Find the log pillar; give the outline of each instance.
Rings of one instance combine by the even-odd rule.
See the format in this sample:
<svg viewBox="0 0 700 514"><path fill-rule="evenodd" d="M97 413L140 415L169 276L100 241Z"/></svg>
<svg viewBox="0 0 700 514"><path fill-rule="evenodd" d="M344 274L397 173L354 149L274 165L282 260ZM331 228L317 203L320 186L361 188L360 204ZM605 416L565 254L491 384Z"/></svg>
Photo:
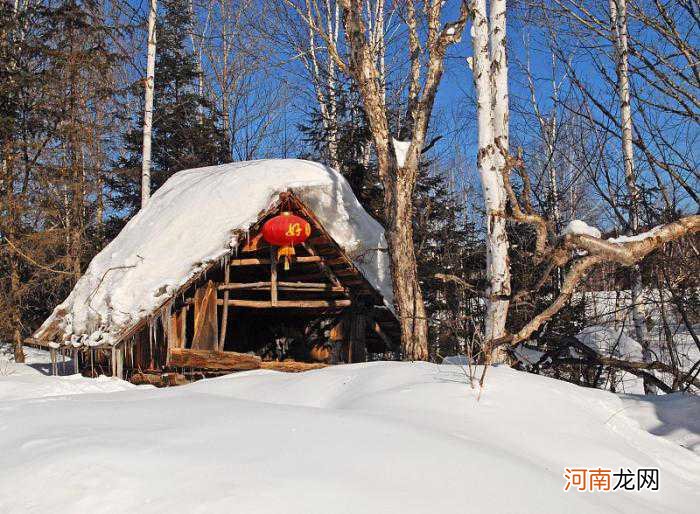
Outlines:
<svg viewBox="0 0 700 514"><path fill-rule="evenodd" d="M122 344L122 347L117 349L115 354L112 354L116 357L115 370L115 376L122 379L124 378L124 362L125 344Z"/></svg>
<svg viewBox="0 0 700 514"><path fill-rule="evenodd" d="M78 374L80 373L79 360L79 352L77 348L73 348L73 360L74 374Z"/></svg>
<svg viewBox="0 0 700 514"><path fill-rule="evenodd" d="M51 372L54 376L58 374L57 371L57 360L56 351L55 347L50 349L51 367Z"/></svg>

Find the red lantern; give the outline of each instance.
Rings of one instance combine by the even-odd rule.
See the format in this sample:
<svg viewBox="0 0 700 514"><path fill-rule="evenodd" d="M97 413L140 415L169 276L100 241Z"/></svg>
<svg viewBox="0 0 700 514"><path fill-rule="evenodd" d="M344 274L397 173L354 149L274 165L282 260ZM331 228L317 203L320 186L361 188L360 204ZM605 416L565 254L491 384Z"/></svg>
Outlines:
<svg viewBox="0 0 700 514"><path fill-rule="evenodd" d="M311 235L311 226L306 220L289 212L282 212L281 214L270 219L263 225L262 232L264 240L272 245L280 247L277 255L285 258L285 270L289 270L289 260L295 253L294 246L303 243Z"/></svg>

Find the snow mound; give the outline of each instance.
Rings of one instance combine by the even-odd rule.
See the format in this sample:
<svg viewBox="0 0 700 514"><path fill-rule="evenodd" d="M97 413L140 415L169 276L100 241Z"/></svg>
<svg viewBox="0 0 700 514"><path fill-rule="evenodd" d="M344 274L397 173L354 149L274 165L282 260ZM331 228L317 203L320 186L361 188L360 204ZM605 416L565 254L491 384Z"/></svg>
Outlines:
<svg viewBox="0 0 700 514"><path fill-rule="evenodd" d="M331 235L346 251L370 283L381 292L388 307L393 305L392 287L383 228L362 207L345 179L336 171L317 163L292 159L250 161L182 171L172 176L152 197L146 207L129 222L117 237L96 256L67 299L57 307L35 334L38 339L51 334L53 325L59 327L58 343L63 339L94 345L114 343L117 336L154 311L191 278L222 257L235 245L233 230L247 230L261 212L270 207L280 193L291 189L314 212Z"/></svg>
<svg viewBox="0 0 700 514"><path fill-rule="evenodd" d="M300 374L284 374L260 369L168 389L131 390L105 394L0 402L0 453L4 467L0 479L0 512L191 512L318 513L401 512L405 513L448 512L536 513L547 512L589 513L694 512L700 500L700 457L665 435L683 429L695 432L699 417L698 398L682 397L679 404L666 403L663 411L638 407L645 399L617 395L500 367L490 369L480 401L461 367L423 363L391 363L381 362L331 367ZM564 492L565 467L659 468L660 491L592 493Z"/></svg>
<svg viewBox="0 0 700 514"><path fill-rule="evenodd" d="M603 326L595 325L593 326L585 327L576 337L580 342L597 351L601 355L635 361L642 361L642 346L634 339L625 334L622 329L614 329Z"/></svg>
<svg viewBox="0 0 700 514"><path fill-rule="evenodd" d="M48 376L51 372L50 353L44 350L28 347L24 347L25 364L14 363L11 345L0 343L0 401L15 400L94 393L108 393L127 390L137 387L130 383L119 379L103 376L93 379L86 378L78 374L67 376ZM72 370L71 360L67 359L65 370ZM59 371L65 369L60 361Z"/></svg>
<svg viewBox="0 0 700 514"><path fill-rule="evenodd" d="M581 220L571 220L564 230L562 234L585 235L597 238L601 238L601 234L600 230L587 224L587 223Z"/></svg>

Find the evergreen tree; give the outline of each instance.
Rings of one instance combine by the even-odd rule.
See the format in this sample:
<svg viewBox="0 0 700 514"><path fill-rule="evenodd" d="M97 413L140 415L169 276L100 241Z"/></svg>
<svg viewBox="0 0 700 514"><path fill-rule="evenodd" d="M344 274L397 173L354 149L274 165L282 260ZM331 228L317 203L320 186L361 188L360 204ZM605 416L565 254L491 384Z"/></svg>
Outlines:
<svg viewBox="0 0 700 514"><path fill-rule="evenodd" d="M229 153L222 124L221 115L207 99L200 96L195 87L197 76L196 66L192 51L187 44L187 38L193 29L191 15L186 0L166 0L159 3L160 10L157 25L158 40L155 73L151 176L152 191L156 190L171 176L178 171L185 169L220 164L228 161ZM117 172L110 182L113 193L112 203L117 211L127 219L138 210L140 203L140 176L142 148L142 121L141 116L132 118L133 128L125 137L126 156L117 162ZM134 87L134 96L142 95L142 83L138 82Z"/></svg>

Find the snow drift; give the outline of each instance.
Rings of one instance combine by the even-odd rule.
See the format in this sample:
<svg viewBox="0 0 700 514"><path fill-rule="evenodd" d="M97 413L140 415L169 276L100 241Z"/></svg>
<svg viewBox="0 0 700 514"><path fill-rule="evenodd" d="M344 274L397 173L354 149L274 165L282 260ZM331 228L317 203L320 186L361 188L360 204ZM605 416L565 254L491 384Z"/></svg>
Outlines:
<svg viewBox="0 0 700 514"><path fill-rule="evenodd" d="M120 392L0 402L0 512L161 512L332 513L441 512L537 513L548 512L589 513L693 513L700 502L700 467L698 427L700 409L699 398L673 394L661 399L615 395L501 367L491 369L480 402L460 366L379 362L333 367L296 375L256 370L169 389L133 388ZM564 492L564 468L569 467L659 468L660 491L592 493ZM41 377L51 384L58 377ZM0 376L0 383L15 379Z"/></svg>
<svg viewBox="0 0 700 514"><path fill-rule="evenodd" d="M315 162L289 159L252 161L181 171L172 176L152 197L146 207L129 222L117 237L96 256L67 299L57 307L35 334L36 338L53 338L53 328L59 328L55 342L66 340L94 345L116 342L115 337L158 308L183 285L237 245L233 232L248 229L282 192L291 190L311 209L338 244L342 246L369 282L381 292L387 305L394 305L384 230L360 205L346 180L336 171Z"/></svg>

